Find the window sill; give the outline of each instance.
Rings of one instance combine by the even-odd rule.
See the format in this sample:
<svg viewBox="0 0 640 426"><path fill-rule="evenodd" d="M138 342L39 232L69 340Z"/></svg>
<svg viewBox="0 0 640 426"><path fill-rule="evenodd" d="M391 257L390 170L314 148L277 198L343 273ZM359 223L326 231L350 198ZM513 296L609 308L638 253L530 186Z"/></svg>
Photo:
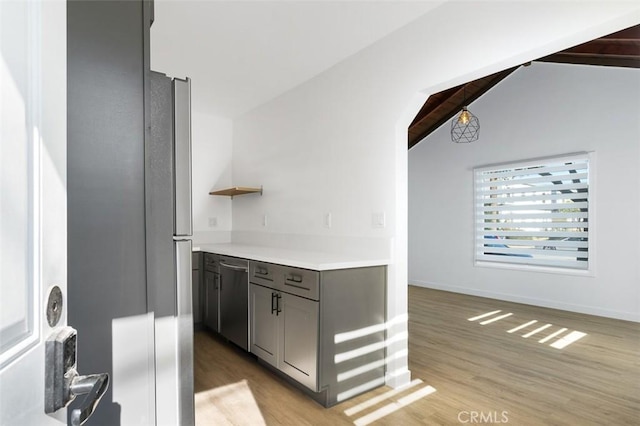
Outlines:
<svg viewBox="0 0 640 426"><path fill-rule="evenodd" d="M595 272L593 266L586 270L582 270L566 268L550 267L522 264L505 263L484 261L474 261L474 267L491 268L518 271L544 273L558 275L563 275L583 277L595 277Z"/></svg>

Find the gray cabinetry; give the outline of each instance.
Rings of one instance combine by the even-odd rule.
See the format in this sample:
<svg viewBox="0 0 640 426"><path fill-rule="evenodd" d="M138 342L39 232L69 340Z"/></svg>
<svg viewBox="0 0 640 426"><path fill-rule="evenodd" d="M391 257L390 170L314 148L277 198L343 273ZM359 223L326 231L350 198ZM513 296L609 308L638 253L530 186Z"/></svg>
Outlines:
<svg viewBox="0 0 640 426"><path fill-rule="evenodd" d="M219 277L218 264L219 258L216 254L204 253L204 283L203 287L204 295L203 317L204 325L209 329L216 332L219 332Z"/></svg>
<svg viewBox="0 0 640 426"><path fill-rule="evenodd" d="M318 325L318 316L319 310L318 301L308 299L255 284L251 284L251 352L266 362L270 364L313 391L317 391Z"/></svg>
<svg viewBox="0 0 640 426"><path fill-rule="evenodd" d="M325 271L321 272L320 297L320 370L320 388L327 391L320 402L326 405L332 405L384 384L385 380L385 341L388 324L385 318L386 284L386 266Z"/></svg>
<svg viewBox="0 0 640 426"><path fill-rule="evenodd" d="M203 321L203 303L204 299L202 277L202 252L194 252L192 255L192 304L194 325L201 325Z"/></svg>
<svg viewBox="0 0 640 426"><path fill-rule="evenodd" d="M278 365L279 369L295 380L314 391L318 391L317 371L318 367L318 324L319 302L283 292L280 302L280 310L279 334L280 339L279 350L280 359Z"/></svg>
<svg viewBox="0 0 640 426"><path fill-rule="evenodd" d="M306 388L311 396L325 406L330 406L385 383L385 311L386 267L382 266L326 271L314 271L278 265L251 261L249 271L251 286L251 352Z"/></svg>
<svg viewBox="0 0 640 426"><path fill-rule="evenodd" d="M266 362L272 365L312 391L318 392L318 356L319 272L259 262L250 262L251 296L251 352Z"/></svg>
<svg viewBox="0 0 640 426"><path fill-rule="evenodd" d="M277 309L277 293L272 289L251 283L250 288L251 335L252 337L250 351L263 360L277 368L278 336L278 325L279 317L274 313Z"/></svg>

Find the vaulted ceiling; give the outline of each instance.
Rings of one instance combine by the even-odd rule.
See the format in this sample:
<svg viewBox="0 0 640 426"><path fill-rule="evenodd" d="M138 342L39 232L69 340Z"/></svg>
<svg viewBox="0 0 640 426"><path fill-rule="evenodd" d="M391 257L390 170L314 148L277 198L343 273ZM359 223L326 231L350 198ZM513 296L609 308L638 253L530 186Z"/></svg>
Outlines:
<svg viewBox="0 0 640 426"><path fill-rule="evenodd" d="M418 143L442 125L447 122L465 106L473 102L517 69L518 66L454 87L432 95L428 98L408 129L409 139L408 145L409 149ZM640 68L640 25L638 25L570 48L542 58L536 61L575 64L622 67Z"/></svg>
<svg viewBox="0 0 640 426"><path fill-rule="evenodd" d="M318 75L340 62L384 38L441 5L443 1L344 1L252 1L154 0L155 18L151 31L151 68L176 77L189 76L192 80L192 104L197 112L233 119L273 99Z"/></svg>

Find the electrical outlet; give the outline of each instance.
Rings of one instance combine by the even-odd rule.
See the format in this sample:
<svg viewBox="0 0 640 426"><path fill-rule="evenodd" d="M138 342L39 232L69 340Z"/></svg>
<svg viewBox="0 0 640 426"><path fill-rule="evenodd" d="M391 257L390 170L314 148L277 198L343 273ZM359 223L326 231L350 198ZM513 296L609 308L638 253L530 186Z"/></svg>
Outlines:
<svg viewBox="0 0 640 426"><path fill-rule="evenodd" d="M326 228L331 228L332 226L332 215L330 212L324 214L323 226Z"/></svg>
<svg viewBox="0 0 640 426"><path fill-rule="evenodd" d="M217 225L217 217L209 217L208 220L208 226L211 227L216 227Z"/></svg>
<svg viewBox="0 0 640 426"><path fill-rule="evenodd" d="M384 212L380 212L376 213L372 213L372 228L385 228L386 224L386 216Z"/></svg>

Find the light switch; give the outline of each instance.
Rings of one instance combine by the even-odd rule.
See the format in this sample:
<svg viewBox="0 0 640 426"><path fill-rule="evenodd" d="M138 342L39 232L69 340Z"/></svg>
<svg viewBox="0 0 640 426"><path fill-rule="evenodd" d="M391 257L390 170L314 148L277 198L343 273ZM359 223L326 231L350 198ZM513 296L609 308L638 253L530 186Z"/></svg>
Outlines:
<svg viewBox="0 0 640 426"><path fill-rule="evenodd" d="M330 212L324 214L323 226L326 228L331 228L332 224L332 215Z"/></svg>
<svg viewBox="0 0 640 426"><path fill-rule="evenodd" d="M378 212L372 214L372 228L385 228L386 224L386 216L384 212Z"/></svg>

